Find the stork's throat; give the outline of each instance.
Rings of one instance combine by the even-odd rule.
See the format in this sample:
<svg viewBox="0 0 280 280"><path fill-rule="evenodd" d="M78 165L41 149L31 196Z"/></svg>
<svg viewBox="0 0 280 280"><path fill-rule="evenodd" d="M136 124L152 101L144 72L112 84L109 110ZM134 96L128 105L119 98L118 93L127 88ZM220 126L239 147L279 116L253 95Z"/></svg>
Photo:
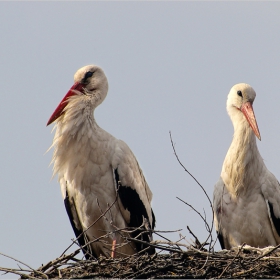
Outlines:
<svg viewBox="0 0 280 280"><path fill-rule="evenodd" d="M236 130L235 131L232 143L230 147L226 156L222 173L222 176L228 190L231 194L237 196L241 191L246 191L246 187L255 175L251 170L252 167L256 161L256 156L258 159L259 155L256 143L256 139L254 133L248 124Z"/></svg>

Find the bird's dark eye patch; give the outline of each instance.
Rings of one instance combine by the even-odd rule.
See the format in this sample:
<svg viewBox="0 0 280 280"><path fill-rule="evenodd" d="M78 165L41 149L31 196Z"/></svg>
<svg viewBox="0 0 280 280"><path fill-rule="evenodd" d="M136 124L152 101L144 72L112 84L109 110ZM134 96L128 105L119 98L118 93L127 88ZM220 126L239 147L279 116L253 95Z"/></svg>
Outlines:
<svg viewBox="0 0 280 280"><path fill-rule="evenodd" d="M84 78L86 79L90 77L92 77L92 76L94 72L92 72L88 71L88 73L87 71Z"/></svg>
<svg viewBox="0 0 280 280"><path fill-rule="evenodd" d="M87 72L86 72L83 79L82 78L82 83L86 83L86 80L91 77L92 77L92 76L94 72L89 71Z"/></svg>
<svg viewBox="0 0 280 280"><path fill-rule="evenodd" d="M237 92L237 96L238 95L241 97L243 97L242 93L239 89Z"/></svg>

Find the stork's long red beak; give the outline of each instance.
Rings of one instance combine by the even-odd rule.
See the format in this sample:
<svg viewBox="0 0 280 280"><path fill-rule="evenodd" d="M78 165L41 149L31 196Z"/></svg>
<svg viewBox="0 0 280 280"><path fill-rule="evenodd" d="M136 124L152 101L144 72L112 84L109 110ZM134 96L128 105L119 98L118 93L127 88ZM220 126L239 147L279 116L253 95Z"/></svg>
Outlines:
<svg viewBox="0 0 280 280"><path fill-rule="evenodd" d="M81 91L82 89L85 85L78 82L76 82L70 89L59 104L58 106L51 116L48 122L47 121L47 126L51 124L53 122L60 116L63 114L63 111L67 104L67 99L72 96L76 94L73 90L76 90Z"/></svg>
<svg viewBox="0 0 280 280"><path fill-rule="evenodd" d="M253 109L251 102L247 102L243 104L240 109L245 116L248 122L258 139L261 140L261 138L257 123Z"/></svg>

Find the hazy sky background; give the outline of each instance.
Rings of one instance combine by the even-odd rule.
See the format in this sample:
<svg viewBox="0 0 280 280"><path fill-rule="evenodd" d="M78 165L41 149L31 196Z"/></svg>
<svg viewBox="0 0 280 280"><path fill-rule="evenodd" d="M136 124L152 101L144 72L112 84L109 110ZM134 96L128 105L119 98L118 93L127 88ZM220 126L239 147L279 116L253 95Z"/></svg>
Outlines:
<svg viewBox="0 0 280 280"><path fill-rule="evenodd" d="M156 230L172 230L181 229L187 240L192 239L186 228L187 224L203 242L207 235L202 219L176 198L177 196L190 203L202 213L204 208L211 223L211 210L203 192L179 165L173 153L169 137L171 130L178 154L186 168L200 181L212 199L213 187L219 177L223 161L232 138L233 128L225 109L228 92L235 83L248 82L257 92L254 108L262 139L258 146L268 168L280 179L279 87L280 83L280 27L280 2L0 2L0 61L1 95L0 109L1 129L0 137L1 191L0 211L1 215L0 252L18 259L35 268L59 256L70 243L74 235L65 210L57 178L52 180L51 151L45 154L53 140L52 127L45 127L48 119L73 83L73 76L77 69L87 64L97 64L103 68L109 80L109 92L105 101L96 110L96 120L101 127L128 144L136 156L154 195L152 204L157 219ZM0 256L0 267L17 267L15 262ZM175 241L179 238L178 232L165 236Z"/></svg>

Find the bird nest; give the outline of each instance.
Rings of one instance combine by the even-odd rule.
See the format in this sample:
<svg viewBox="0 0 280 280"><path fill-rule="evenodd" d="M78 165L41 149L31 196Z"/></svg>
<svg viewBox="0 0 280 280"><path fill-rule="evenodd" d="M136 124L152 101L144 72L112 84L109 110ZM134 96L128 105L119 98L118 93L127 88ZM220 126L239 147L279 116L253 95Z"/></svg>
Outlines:
<svg viewBox="0 0 280 280"><path fill-rule="evenodd" d="M166 241L163 245L158 243L156 247L165 247L168 252L162 253L137 255L121 258L109 258L101 257L91 260L79 260L74 257L79 253L80 249L70 254L66 254L44 265L37 269L33 269L28 266L26 270L22 268L23 263L21 261L18 269L10 269L0 268L1 271L20 275L22 279L61 279L70 278L68 279L101 278L139 278L160 278L164 279L169 278L177 279L186 278L279 278L280 274L280 252L278 249L280 245L276 247L268 247L264 249L260 249L247 246L242 246L229 250L224 250L217 252L209 252L204 249L197 249L192 246L186 250L180 250L180 244L175 243L170 246L166 246Z"/></svg>

